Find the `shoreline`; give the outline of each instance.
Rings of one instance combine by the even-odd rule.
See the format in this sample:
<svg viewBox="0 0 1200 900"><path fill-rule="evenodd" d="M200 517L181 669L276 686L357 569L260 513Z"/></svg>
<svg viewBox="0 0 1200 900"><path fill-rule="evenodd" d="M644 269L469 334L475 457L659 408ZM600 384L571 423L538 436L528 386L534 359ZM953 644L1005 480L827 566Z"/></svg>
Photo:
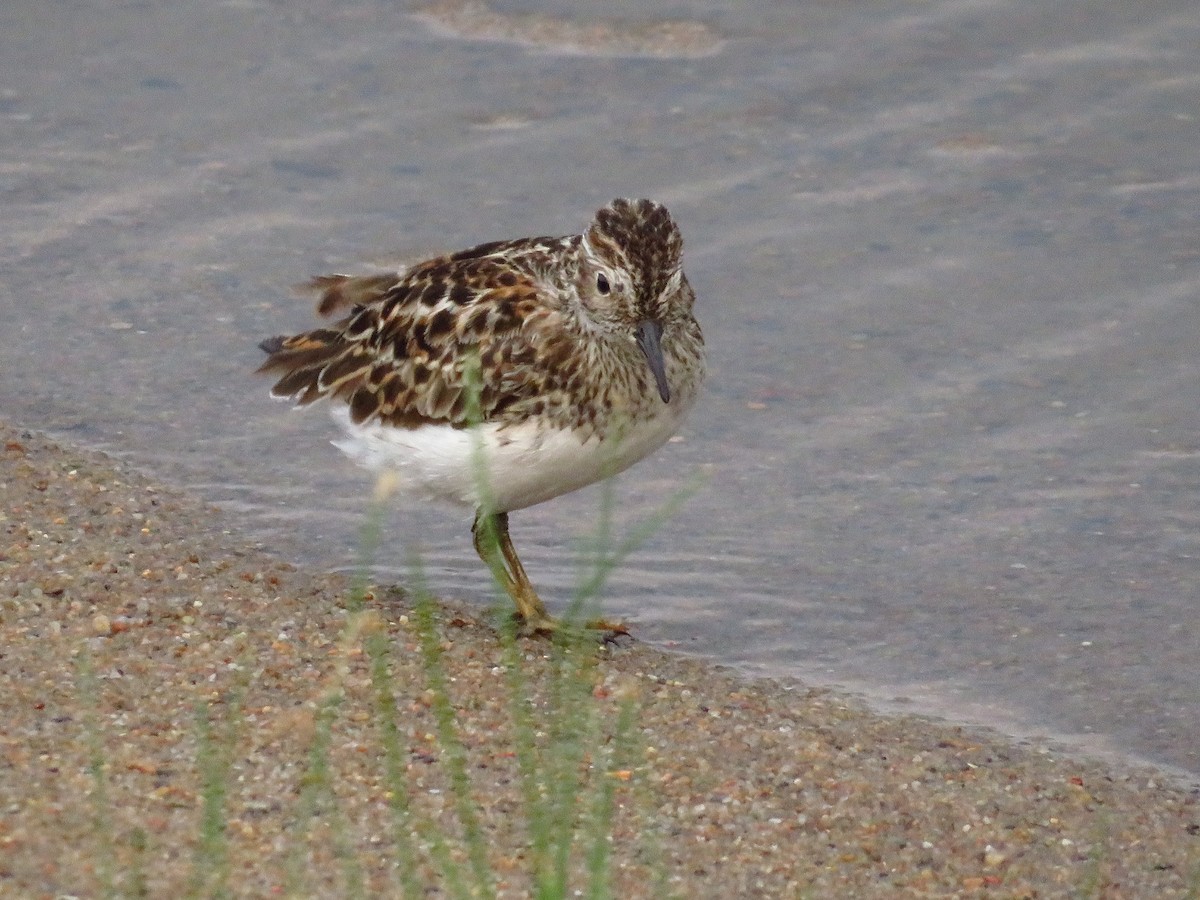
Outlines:
<svg viewBox="0 0 1200 900"><path fill-rule="evenodd" d="M315 711L334 683L344 695L330 751L353 854L361 861L369 893L386 893L394 873L371 839L388 826L363 658L346 640L348 579L284 564L227 526L229 516L140 474L121 461L0 422L3 543L0 547L0 711L7 720L0 744L0 892L32 897L98 893L107 865L122 879L139 870L151 896L185 889L199 841L203 795L195 719L200 702L220 716L237 706L225 829L233 895L262 896L280 892L295 825L295 799L316 727ZM1089 888L1098 896L1193 897L1200 888L1200 791L1176 783L1170 770L1143 769L1032 748L984 729L868 710L861 700L787 681L758 679L636 642L598 657L593 695L602 710L614 710L617 696L637 696L640 765L631 785L622 784L612 840L614 894L648 897L638 838L653 831L673 891L716 896L1062 895ZM436 617L482 817L502 896L524 896L523 835L498 640L479 612L447 604ZM410 606L394 593L379 589L367 605L394 648L393 667L411 785L437 819L442 778ZM545 642L519 643L536 693L552 664ZM319 896L339 895L337 863L307 889ZM103 783L111 832L97 826L97 785ZM308 851L318 863L333 851L315 835ZM103 751L102 780L93 776L96 745Z"/></svg>

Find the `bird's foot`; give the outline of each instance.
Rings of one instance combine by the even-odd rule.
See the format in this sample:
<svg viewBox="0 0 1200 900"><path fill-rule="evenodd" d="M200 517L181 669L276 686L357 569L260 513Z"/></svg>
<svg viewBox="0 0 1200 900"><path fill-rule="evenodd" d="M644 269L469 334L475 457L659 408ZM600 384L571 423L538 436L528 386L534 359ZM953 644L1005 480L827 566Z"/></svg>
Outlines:
<svg viewBox="0 0 1200 900"><path fill-rule="evenodd" d="M541 614L533 616L526 616L518 612L513 614L513 620L516 627L516 634L521 637L534 637L549 638L559 633L564 627L562 623L546 614Z"/></svg>
<svg viewBox="0 0 1200 900"><path fill-rule="evenodd" d="M557 639L576 638L589 638L607 646L627 646L634 641L627 626L621 622L612 622L602 619L591 620L582 625L553 618L547 614L527 618L517 613L513 617L516 628L516 634L521 637Z"/></svg>

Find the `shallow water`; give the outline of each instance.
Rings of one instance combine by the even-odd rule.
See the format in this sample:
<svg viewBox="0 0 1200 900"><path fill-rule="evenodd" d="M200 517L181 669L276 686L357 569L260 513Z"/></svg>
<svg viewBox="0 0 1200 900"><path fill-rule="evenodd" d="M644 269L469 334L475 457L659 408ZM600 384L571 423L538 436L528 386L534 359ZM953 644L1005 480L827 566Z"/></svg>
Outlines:
<svg viewBox="0 0 1200 900"><path fill-rule="evenodd" d="M0 12L0 257L5 338L0 344L0 415L121 454L236 511L249 531L284 555L326 566L350 566L368 483L326 443L335 430L323 413L293 414L252 377L259 337L305 327L313 312L287 288L311 274L404 260L486 239L576 231L612 196L652 196L669 204L681 224L710 354L710 385L681 439L621 477L615 493L621 522L648 516L697 470L706 484L615 576L605 611L631 620L640 636L762 672L793 674L1024 734L1045 732L1200 773L1200 512L1200 56L1200 11L1188 0L1130 5L993 2L673 5L669 23L639 19L641 5L564 3L430 4L415 19L388 3L307 4L305 11L250 0L223 4L7 4ZM439 592L485 602L488 586L461 512L396 506L387 571L400 575L415 548ZM514 536L535 581L561 607L576 578L577 547L594 528L603 492L594 488L514 516Z"/></svg>

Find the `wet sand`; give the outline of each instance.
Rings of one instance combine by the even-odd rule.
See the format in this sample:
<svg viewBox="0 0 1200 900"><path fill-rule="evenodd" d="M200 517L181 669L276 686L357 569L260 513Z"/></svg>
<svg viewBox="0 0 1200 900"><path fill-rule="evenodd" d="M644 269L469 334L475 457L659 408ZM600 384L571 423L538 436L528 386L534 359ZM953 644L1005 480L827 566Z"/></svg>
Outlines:
<svg viewBox="0 0 1200 900"><path fill-rule="evenodd" d="M388 638L411 809L457 832L411 608L399 591L377 588L360 618L349 614L347 581L285 564L240 533L231 516L151 481L112 458L0 425L0 654L0 894L17 897L98 896L111 877L116 894L162 896L196 888L194 864L202 839L203 772L213 770L197 740L201 703L229 753L224 808L229 890L235 896L280 896L298 884L314 896L343 896L347 871L359 871L367 894L393 895L397 885L385 772L363 639L372 630ZM669 891L700 897L999 896L1184 897L1200 889L1200 796L1153 770L1129 771L940 722L874 715L852 698L790 682L758 681L635 643L601 651L589 678L602 732L615 727L620 697L637 697L633 765L614 771L617 809L611 845L615 897L662 896L653 872L666 871ZM446 605L438 613L441 646L498 895L526 896L529 854L500 643L480 611ZM338 804L320 804L306 817L304 785L323 701L340 697L330 730L329 764ZM535 719L549 698L550 647L543 641L521 641ZM432 869L422 864L418 876L442 895Z"/></svg>

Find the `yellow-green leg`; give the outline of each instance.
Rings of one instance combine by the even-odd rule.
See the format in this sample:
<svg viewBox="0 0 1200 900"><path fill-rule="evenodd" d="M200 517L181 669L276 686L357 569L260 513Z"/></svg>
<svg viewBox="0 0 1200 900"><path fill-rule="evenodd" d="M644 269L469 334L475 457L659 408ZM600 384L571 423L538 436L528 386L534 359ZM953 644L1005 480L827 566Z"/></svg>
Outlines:
<svg viewBox="0 0 1200 900"><path fill-rule="evenodd" d="M511 540L507 513L496 513L493 518L495 532L494 539L487 533L490 529L482 509L476 515L472 528L474 546L481 559L485 562L513 600L524 629L532 633L550 633L559 625L548 613L528 578Z"/></svg>

